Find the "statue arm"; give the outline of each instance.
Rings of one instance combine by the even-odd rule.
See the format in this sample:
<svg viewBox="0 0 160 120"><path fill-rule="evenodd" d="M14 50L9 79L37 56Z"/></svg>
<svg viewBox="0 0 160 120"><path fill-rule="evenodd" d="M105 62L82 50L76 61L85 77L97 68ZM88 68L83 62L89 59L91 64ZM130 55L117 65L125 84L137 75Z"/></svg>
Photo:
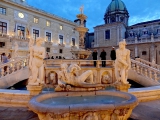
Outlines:
<svg viewBox="0 0 160 120"><path fill-rule="evenodd" d="M37 57L41 58L42 59L46 58L45 57L45 49L43 47L43 51L41 55L40 55L36 53L35 53Z"/></svg>

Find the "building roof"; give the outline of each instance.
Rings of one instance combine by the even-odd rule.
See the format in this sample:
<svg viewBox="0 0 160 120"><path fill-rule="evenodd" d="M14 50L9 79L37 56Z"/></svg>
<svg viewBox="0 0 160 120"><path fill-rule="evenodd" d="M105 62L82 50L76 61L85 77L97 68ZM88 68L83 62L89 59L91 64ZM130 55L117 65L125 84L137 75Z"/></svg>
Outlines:
<svg viewBox="0 0 160 120"><path fill-rule="evenodd" d="M147 24L158 22L160 22L160 19L156 19L158 20L154 20L143 22L132 25L133 26L135 26Z"/></svg>

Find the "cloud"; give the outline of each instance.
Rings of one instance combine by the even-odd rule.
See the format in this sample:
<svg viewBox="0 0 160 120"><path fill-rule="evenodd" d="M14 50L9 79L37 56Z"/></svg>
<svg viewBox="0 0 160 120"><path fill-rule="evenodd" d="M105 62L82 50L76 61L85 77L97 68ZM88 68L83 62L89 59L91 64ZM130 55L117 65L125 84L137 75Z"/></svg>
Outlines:
<svg viewBox="0 0 160 120"><path fill-rule="evenodd" d="M87 21L87 25L86 25L90 30L90 32L93 32L93 27L97 26L98 25L104 24L104 20L103 20L105 12L111 0L68 0L47 0L47 2L43 0L27 0L29 5L33 6L40 9L45 10L45 11L56 15L66 19L74 21L76 18L77 20L76 15L80 13L79 9L81 5L84 5L84 13L87 17L88 15ZM145 1L139 0L122 0L125 4L128 10L130 15L129 22L130 25L135 24L141 22L158 19L160 18L160 9L159 4L160 6L160 0L143 0Z"/></svg>

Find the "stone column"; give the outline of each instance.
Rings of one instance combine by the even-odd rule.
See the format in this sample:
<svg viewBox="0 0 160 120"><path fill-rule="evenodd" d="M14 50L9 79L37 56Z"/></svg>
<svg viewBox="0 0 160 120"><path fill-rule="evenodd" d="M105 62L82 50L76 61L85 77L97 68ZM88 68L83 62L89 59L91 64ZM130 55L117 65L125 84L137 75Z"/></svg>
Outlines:
<svg viewBox="0 0 160 120"><path fill-rule="evenodd" d="M119 45L119 40L120 42L119 37L119 25L117 28L117 45Z"/></svg>
<svg viewBox="0 0 160 120"><path fill-rule="evenodd" d="M135 57L138 57L138 48L136 44L135 49Z"/></svg>

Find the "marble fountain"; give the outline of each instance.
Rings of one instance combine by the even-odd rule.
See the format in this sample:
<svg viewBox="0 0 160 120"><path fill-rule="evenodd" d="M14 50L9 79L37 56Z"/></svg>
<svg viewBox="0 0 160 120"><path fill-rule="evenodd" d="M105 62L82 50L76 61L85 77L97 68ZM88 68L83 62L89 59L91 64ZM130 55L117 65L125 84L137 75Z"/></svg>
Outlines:
<svg viewBox="0 0 160 120"><path fill-rule="evenodd" d="M81 72L81 68L78 64L72 63L69 64L65 63L61 63L57 73L58 80L58 84L55 89L55 92L50 93L40 94L43 88L44 83L45 83L44 79L45 73L44 68L45 48L41 46L43 40L40 38L38 38L35 45L32 44L29 48L30 52L29 67L31 71L31 74L29 78L28 83L27 90L29 91L33 98L29 101L28 105L29 109L38 114L39 120L127 120L132 112L133 108L138 104L138 100L135 96L128 93L121 92L117 91L106 91L105 88L106 86L100 83L95 82L94 77L94 72L89 69L85 71ZM115 83L115 87L117 90L128 91L130 86L127 81L127 73L130 68L130 51L125 48L126 43L123 41L119 43L119 48L117 51L117 58L115 62L115 75L117 82ZM83 7L80 14L76 16L81 20L81 23L77 30L80 34L80 48L84 49L84 35L87 30L84 26L83 21L87 18L83 13ZM78 56L77 59L85 59L84 53L88 55L86 57L92 52L83 50L83 54L70 51L74 54ZM107 81L102 81L107 83Z"/></svg>
<svg viewBox="0 0 160 120"><path fill-rule="evenodd" d="M137 98L133 95L128 93L117 91L105 91L105 85L96 83L93 78L93 70L88 70L80 74L76 74L82 70L80 66L74 63L69 64L63 63L60 66L58 73L58 84L55 89L55 92L42 94L41 95L42 85L44 82L43 76L40 76L36 70L42 70L43 62L40 62L39 58L34 57L32 60L37 61L34 59L39 59L39 62L30 61L33 67L31 67L32 74L31 74L27 88L31 92L29 93L33 95L40 94L36 96L35 96L29 101L28 105L29 109L38 114L39 120L127 120L131 114L133 109L137 106L138 102ZM117 50L117 53L120 54L115 62L115 74L117 81L115 84L115 86L117 89L122 87L128 89L126 86L130 86L126 80L127 72L130 66L129 50L125 49L125 41L123 41L119 44L121 48ZM41 50L36 46L35 48L33 45L32 51ZM41 40L37 40L37 46L39 44ZM41 55L43 55L43 49L42 51ZM123 56L121 54L123 50ZM42 63L41 65L40 67L40 63Z"/></svg>

